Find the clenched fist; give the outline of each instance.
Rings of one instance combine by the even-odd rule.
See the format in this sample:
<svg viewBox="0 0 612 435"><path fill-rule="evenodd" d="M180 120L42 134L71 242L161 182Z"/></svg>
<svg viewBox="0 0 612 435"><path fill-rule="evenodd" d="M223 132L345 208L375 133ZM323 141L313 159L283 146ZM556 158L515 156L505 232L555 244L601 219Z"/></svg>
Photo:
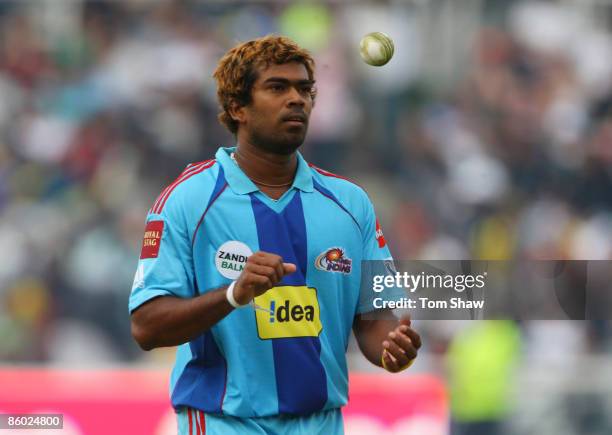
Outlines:
<svg viewBox="0 0 612 435"><path fill-rule="evenodd" d="M238 304L243 305L247 304L256 297L262 294L279 283L283 277L296 271L296 265L289 263L284 263L282 258L278 255L261 251L257 251L248 258L245 266L237 280L233 290L235 300Z"/></svg>

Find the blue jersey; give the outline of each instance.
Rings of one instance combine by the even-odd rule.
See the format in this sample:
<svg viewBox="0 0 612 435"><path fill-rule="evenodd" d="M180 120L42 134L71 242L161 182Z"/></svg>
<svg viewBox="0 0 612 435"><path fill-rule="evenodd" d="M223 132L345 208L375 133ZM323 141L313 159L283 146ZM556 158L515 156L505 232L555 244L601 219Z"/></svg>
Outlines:
<svg viewBox="0 0 612 435"><path fill-rule="evenodd" d="M232 148L219 148L215 159L188 166L178 179L162 192L148 214L142 251L129 303L130 312L151 298L169 295L189 299L228 285L238 277L249 255L259 250L277 254L297 267L297 271L284 277L281 283L255 299L256 309L251 305L233 311L204 334L178 348L171 380L171 401L176 410L186 406L210 413L220 413L240 417L258 417L285 414L303 415L344 406L347 401L348 380L346 351L355 314L373 311L374 294L370 284L361 285L361 261L366 260L390 260L391 256L366 193L352 182L308 164L298 152L298 167L292 187L276 201L259 191L231 158Z"/></svg>

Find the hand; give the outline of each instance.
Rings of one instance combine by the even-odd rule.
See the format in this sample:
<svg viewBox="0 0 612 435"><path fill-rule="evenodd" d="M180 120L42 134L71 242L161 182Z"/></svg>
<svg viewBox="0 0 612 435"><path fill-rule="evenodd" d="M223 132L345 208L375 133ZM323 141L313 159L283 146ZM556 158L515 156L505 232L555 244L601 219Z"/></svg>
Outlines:
<svg viewBox="0 0 612 435"><path fill-rule="evenodd" d="M233 290L236 302L242 305L247 304L256 297L262 294L280 282L284 276L295 272L297 269L295 265L291 263L284 263L282 258L278 255L261 251L257 251L248 258L245 266L237 280Z"/></svg>
<svg viewBox="0 0 612 435"><path fill-rule="evenodd" d="M403 316L400 320L398 325L394 330L389 332L387 340L383 341L382 346L383 346L382 361L383 367L388 371L394 373L398 372L407 368L412 364L417 355L417 351L421 346L421 340L419 335L410 327L411 323L409 316Z"/></svg>

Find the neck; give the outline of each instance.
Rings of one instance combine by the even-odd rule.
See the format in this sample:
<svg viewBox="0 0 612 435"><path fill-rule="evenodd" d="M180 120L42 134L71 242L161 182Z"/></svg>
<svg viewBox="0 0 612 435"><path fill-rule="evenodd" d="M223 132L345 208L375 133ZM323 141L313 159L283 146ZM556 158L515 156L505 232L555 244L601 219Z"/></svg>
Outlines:
<svg viewBox="0 0 612 435"><path fill-rule="evenodd" d="M239 141L235 155L236 160L240 167L249 178L271 185L291 184L295 176L297 165L297 157L295 153L287 155L281 155L264 151L246 141Z"/></svg>

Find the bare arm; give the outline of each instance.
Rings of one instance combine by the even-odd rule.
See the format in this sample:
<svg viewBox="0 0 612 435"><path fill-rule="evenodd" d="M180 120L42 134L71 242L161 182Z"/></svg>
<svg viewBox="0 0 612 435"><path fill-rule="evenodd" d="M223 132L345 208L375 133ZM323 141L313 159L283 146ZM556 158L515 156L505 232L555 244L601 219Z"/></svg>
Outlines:
<svg viewBox="0 0 612 435"><path fill-rule="evenodd" d="M417 356L417 352L421 345L420 337L410 326L410 321L406 316L398 321L389 310L377 314L378 319L365 319L360 315L356 315L353 325L353 330L360 349L364 356L374 365L382 367L383 350L386 350L385 363L388 370L392 372L399 371L410 363Z"/></svg>
<svg viewBox="0 0 612 435"><path fill-rule="evenodd" d="M381 357L383 349L382 344L386 338L388 333L394 329L397 323L397 319L387 309L386 312L377 314L377 319L364 319L362 315L357 315L354 320L353 327L353 331L360 350L365 357L374 365L381 366Z"/></svg>
<svg viewBox="0 0 612 435"><path fill-rule="evenodd" d="M169 296L157 297L145 303L133 311L131 318L131 327L132 335L142 349L149 350L159 347L180 345L197 337L208 330L230 313L234 309L227 300L226 295L227 286L193 298L187 299ZM255 297L261 295L281 281L284 275L295 272L296 266L292 264L283 262L280 256L260 251L250 256L234 287L234 296L237 302L242 305L247 304Z"/></svg>
<svg viewBox="0 0 612 435"><path fill-rule="evenodd" d="M169 296L164 296L152 299L139 307L132 313L131 324L132 335L143 350L150 350L158 347L175 346L187 342L202 334L227 315L234 309L227 300L225 295L226 287L224 287L193 298L186 299Z"/></svg>

